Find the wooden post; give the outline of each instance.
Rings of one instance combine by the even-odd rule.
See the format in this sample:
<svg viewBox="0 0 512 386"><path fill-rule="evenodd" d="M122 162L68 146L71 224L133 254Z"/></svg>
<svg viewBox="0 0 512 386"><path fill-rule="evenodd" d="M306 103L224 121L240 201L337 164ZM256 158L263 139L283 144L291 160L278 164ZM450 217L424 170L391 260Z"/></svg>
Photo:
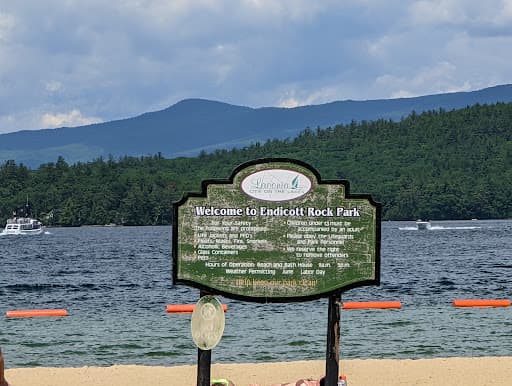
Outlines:
<svg viewBox="0 0 512 386"><path fill-rule="evenodd" d="M203 350L198 347L198 358L197 381L197 386L210 386L211 366L211 350ZM203 291L200 291L200 298L209 294Z"/></svg>
<svg viewBox="0 0 512 386"><path fill-rule="evenodd" d="M336 386L338 378L339 370L340 335L340 314L341 294L337 293L329 296L328 313L328 322L326 360L326 373L325 378L326 382L325 386Z"/></svg>

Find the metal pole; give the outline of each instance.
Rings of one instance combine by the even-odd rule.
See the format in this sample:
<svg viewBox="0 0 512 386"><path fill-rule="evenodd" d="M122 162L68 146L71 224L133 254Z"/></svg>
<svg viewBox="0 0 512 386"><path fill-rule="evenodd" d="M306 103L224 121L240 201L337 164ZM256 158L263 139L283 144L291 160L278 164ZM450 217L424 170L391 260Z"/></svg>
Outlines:
<svg viewBox="0 0 512 386"><path fill-rule="evenodd" d="M340 335L340 315L341 293L337 293L329 296L328 313L327 343L326 358L326 367L325 386L336 386L338 378L339 370Z"/></svg>
<svg viewBox="0 0 512 386"><path fill-rule="evenodd" d="M203 350L198 347L198 361L197 384L199 386L210 386L210 380L211 358L211 350Z"/></svg>

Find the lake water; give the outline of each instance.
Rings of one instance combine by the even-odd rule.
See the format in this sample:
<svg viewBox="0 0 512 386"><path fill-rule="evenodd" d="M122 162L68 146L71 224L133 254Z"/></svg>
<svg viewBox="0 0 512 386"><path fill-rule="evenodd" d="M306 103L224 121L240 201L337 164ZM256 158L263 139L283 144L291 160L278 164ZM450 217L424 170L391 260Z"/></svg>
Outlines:
<svg viewBox="0 0 512 386"><path fill-rule="evenodd" d="M3 349L7 367L112 365L117 364L170 365L196 364L197 351L190 334L190 315L167 315L166 304L196 303L199 298L199 291L183 286L171 286L171 227L83 227L79 228L52 228L40 236L0 236L0 345ZM452 300L460 298L510 299L512 284L512 220L435 222L432 230L416 231L413 222L386 222L382 224L381 286L354 289L343 293L343 301L398 300L402 302L401 310L343 310L341 314L341 358L427 358L431 357L512 355L512 307L500 308L463 309L451 307ZM228 307L224 337L212 352L212 362L256 362L325 359L327 316L327 300L285 304L258 304L220 298ZM5 314L9 309L66 308L70 316L63 318L7 319Z"/></svg>

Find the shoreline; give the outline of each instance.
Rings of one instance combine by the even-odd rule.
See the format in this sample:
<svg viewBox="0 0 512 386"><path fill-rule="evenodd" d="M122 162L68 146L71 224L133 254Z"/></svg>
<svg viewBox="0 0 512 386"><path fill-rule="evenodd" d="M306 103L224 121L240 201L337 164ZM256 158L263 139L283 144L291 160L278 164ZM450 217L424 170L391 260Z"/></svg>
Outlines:
<svg viewBox="0 0 512 386"><path fill-rule="evenodd" d="M421 359L353 359L340 361L341 372L346 375L349 386L400 385L464 386L468 384L502 386L509 385L512 378L512 356L505 357L464 357ZM11 386L84 386L89 385L104 386L191 386L196 384L196 364L183 366L159 366L117 365L105 367L55 368L42 367L5 369L5 376ZM231 364L212 364L211 378L228 378L237 386L247 386L251 384L266 386L277 383L294 382L302 378L318 379L325 374L325 361L321 360L308 361Z"/></svg>

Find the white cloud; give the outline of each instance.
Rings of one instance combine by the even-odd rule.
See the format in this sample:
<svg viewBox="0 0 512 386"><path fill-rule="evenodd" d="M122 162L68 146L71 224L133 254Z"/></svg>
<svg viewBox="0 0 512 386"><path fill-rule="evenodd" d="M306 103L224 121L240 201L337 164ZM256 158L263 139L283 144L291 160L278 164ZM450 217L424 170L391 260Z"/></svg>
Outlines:
<svg viewBox="0 0 512 386"><path fill-rule="evenodd" d="M386 35L380 36L373 40L366 41L365 43L367 52L370 56L380 60L388 60L390 57L390 50L398 45L399 45L399 40L401 40L401 36L396 34L392 35Z"/></svg>
<svg viewBox="0 0 512 386"><path fill-rule="evenodd" d="M274 0L243 0L238 6L240 14L245 14L249 20L261 22L274 22L287 20L297 22L310 21L314 19L320 14L325 11L325 9L334 5L331 1L290 0L275 1Z"/></svg>
<svg viewBox="0 0 512 386"><path fill-rule="evenodd" d="M15 18L13 15L5 13L0 12L0 42L7 42L9 39L9 37L16 24Z"/></svg>
<svg viewBox="0 0 512 386"><path fill-rule="evenodd" d="M325 86L313 91L307 91L299 87L301 86L291 86L288 90L283 92L277 103L277 106L289 108L308 105L326 103L334 100L339 93L339 91L334 87Z"/></svg>
<svg viewBox="0 0 512 386"><path fill-rule="evenodd" d="M468 20L468 10L457 0L425 0L421 1L413 2L410 7L410 11L413 23L424 24L439 24L444 23L459 24ZM470 10L474 9L474 5L478 6L478 2L474 0L472 6L468 7Z"/></svg>
<svg viewBox="0 0 512 386"><path fill-rule="evenodd" d="M62 89L63 86L61 82L54 80L50 80L52 81L46 81L44 85L46 90L50 93L54 93L57 92Z"/></svg>
<svg viewBox="0 0 512 386"><path fill-rule="evenodd" d="M19 122L14 116L10 115L2 115L4 116L0 116L0 134L6 133L12 131L7 128L13 127L13 125L15 125Z"/></svg>
<svg viewBox="0 0 512 386"><path fill-rule="evenodd" d="M53 128L66 126L69 127L84 125L101 122L101 119L94 117L87 117L83 116L79 109L74 109L66 113L56 113L58 114L46 113L42 115L40 122L41 126L45 128Z"/></svg>
<svg viewBox="0 0 512 386"><path fill-rule="evenodd" d="M425 67L421 68L416 72L406 76L387 74L379 76L375 81L378 87L388 90L390 98L397 98L410 97L431 94L445 93L459 91L468 91L472 89L472 84L468 81L460 81L457 77L458 67L452 63L446 62L441 62L429 67Z"/></svg>
<svg viewBox="0 0 512 386"><path fill-rule="evenodd" d="M425 0L413 2L409 9L413 25L457 25L469 30L476 28L477 30L486 29L490 27L510 27L510 22L512 22L512 1L508 0L490 0L486 1L474 0Z"/></svg>

